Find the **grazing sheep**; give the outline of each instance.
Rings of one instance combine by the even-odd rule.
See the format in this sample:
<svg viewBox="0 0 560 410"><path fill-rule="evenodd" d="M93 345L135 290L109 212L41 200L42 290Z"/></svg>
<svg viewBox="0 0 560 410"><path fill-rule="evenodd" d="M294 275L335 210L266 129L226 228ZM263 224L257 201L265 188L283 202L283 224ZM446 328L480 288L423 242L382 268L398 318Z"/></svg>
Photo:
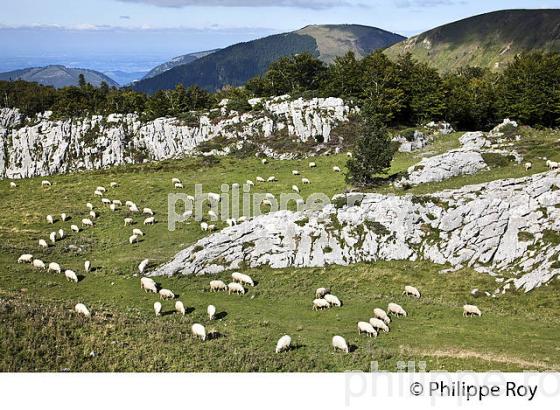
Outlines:
<svg viewBox="0 0 560 410"><path fill-rule="evenodd" d="M338 166L333 166L332 169L333 171L338 173L342 171L341 170Z"/></svg>
<svg viewBox="0 0 560 410"><path fill-rule="evenodd" d="M254 186L254 182L251 180L246 180L246 185L250 186Z"/></svg>
<svg viewBox="0 0 560 410"><path fill-rule="evenodd" d="M528 170L532 169L532 163L530 162L528 162L524 164L524 167L526 171L530 171Z"/></svg>
<svg viewBox="0 0 560 410"><path fill-rule="evenodd" d="M53 271L59 273L61 273L61 268L59 264L55 262L50 262L48 266L48 271Z"/></svg>
<svg viewBox="0 0 560 410"><path fill-rule="evenodd" d="M141 283L141 289L143 289L146 293L149 291L154 293L158 293L157 289L157 285L155 281L152 279L147 277L143 277L140 279Z"/></svg>
<svg viewBox="0 0 560 410"><path fill-rule="evenodd" d="M254 283L252 279L249 275L243 274L239 272L233 272L231 276L234 281L234 282L238 282L244 284L250 285L250 286L254 287Z"/></svg>
<svg viewBox="0 0 560 410"><path fill-rule="evenodd" d="M357 324L358 330L358 334L366 333L369 337L377 337L377 333L373 326L369 323L367 322L359 321Z"/></svg>
<svg viewBox="0 0 560 410"><path fill-rule="evenodd" d="M228 218L226 221L227 225L230 227L234 226L238 223L237 222L234 218Z"/></svg>
<svg viewBox="0 0 560 410"><path fill-rule="evenodd" d="M138 269L141 274L142 274L148 265L149 263L149 259L143 259L139 265L138 264Z"/></svg>
<svg viewBox="0 0 560 410"><path fill-rule="evenodd" d="M29 254L22 254L18 259L18 263L31 263L33 259L33 255Z"/></svg>
<svg viewBox="0 0 560 410"><path fill-rule="evenodd" d="M132 218L126 217L128 218L124 218L124 226L130 225L134 222Z"/></svg>
<svg viewBox="0 0 560 410"><path fill-rule="evenodd" d="M40 247L44 248L48 248L48 244L44 239L40 239L38 242Z"/></svg>
<svg viewBox="0 0 560 410"><path fill-rule="evenodd" d="M126 207L130 207L136 204L133 204L135 203L129 200L127 200L126 202L125 200L125 205Z"/></svg>
<svg viewBox="0 0 560 410"><path fill-rule="evenodd" d="M172 184L180 183L182 182L181 179L177 178L178 177L173 177L171 180Z"/></svg>
<svg viewBox="0 0 560 410"><path fill-rule="evenodd" d="M182 183L175 183L174 186L175 189L183 189L184 187Z"/></svg>
<svg viewBox="0 0 560 410"><path fill-rule="evenodd" d="M112 203L117 206L122 206L122 201L117 199L113 200L112 199Z"/></svg>
<svg viewBox="0 0 560 410"><path fill-rule="evenodd" d="M558 162L550 161L552 160L547 160L546 163L547 166L550 170L557 169L560 167L560 164Z"/></svg>
<svg viewBox="0 0 560 410"><path fill-rule="evenodd" d="M388 325L391 321L391 320L387 314L383 309L379 308L374 308L373 313L375 318L377 318L383 321L384 323Z"/></svg>
<svg viewBox="0 0 560 410"><path fill-rule="evenodd" d="M405 286L404 290L402 294L405 295L409 295L415 297L419 299L421 297L420 293L418 289L412 286Z"/></svg>
<svg viewBox="0 0 560 410"><path fill-rule="evenodd" d="M296 186L298 185L292 185L292 191L296 193L299 193L300 191L298 187Z"/></svg>
<svg viewBox="0 0 560 410"><path fill-rule="evenodd" d="M131 235L128 240L129 240L129 243L132 244L136 242L137 244L138 242L139 236L137 235Z"/></svg>
<svg viewBox="0 0 560 410"><path fill-rule="evenodd" d="M75 272L71 270L65 270L64 274L67 280L72 281L73 281L76 283L78 283L78 278Z"/></svg>
<svg viewBox="0 0 560 410"><path fill-rule="evenodd" d="M464 317L471 316L481 316L482 314L480 310L477 306L467 304L463 306L463 315Z"/></svg>
<svg viewBox="0 0 560 410"><path fill-rule="evenodd" d="M288 335L283 335L278 341L276 345L275 352L278 353L289 350L291 346L291 337Z"/></svg>
<svg viewBox="0 0 560 410"><path fill-rule="evenodd" d="M110 186L111 188L115 188L119 186L117 182L112 181L111 183L110 181Z"/></svg>
<svg viewBox="0 0 560 410"><path fill-rule="evenodd" d="M216 230L216 226L212 224L210 225L208 225L208 231L212 232L212 231Z"/></svg>
<svg viewBox="0 0 560 410"><path fill-rule="evenodd" d="M222 291L220 290L226 291L228 288L226 284L222 281L220 280L214 280L210 281L210 290L211 292L216 291Z"/></svg>
<svg viewBox="0 0 560 410"><path fill-rule="evenodd" d="M370 317L369 322L373 327L375 329L378 331L381 330L387 333L388 331L389 333L389 328L386 323L382 320L378 318L371 318Z"/></svg>
<svg viewBox="0 0 560 410"><path fill-rule="evenodd" d="M183 302L179 301L176 301L175 306L176 313L183 315L185 315L186 311L185 307L184 306Z"/></svg>
<svg viewBox="0 0 560 410"><path fill-rule="evenodd" d="M50 239L53 244L56 242L56 232L51 232L49 236Z"/></svg>
<svg viewBox="0 0 560 410"><path fill-rule="evenodd" d="M317 166L315 162L309 162L309 167L312 168L316 168Z"/></svg>
<svg viewBox="0 0 560 410"><path fill-rule="evenodd" d="M109 206L110 210L113 212L115 212L117 210L117 206L115 204L111 203Z"/></svg>
<svg viewBox="0 0 560 410"><path fill-rule="evenodd" d="M82 303L77 303L79 304L76 304L74 309L76 313L80 314L86 317L91 317L91 314L87 307Z"/></svg>
<svg viewBox="0 0 560 410"><path fill-rule="evenodd" d="M48 215L47 214L46 219L49 224L54 224L54 219L52 215Z"/></svg>
<svg viewBox="0 0 560 410"><path fill-rule="evenodd" d="M82 218L82 226L89 226L93 227L94 224L93 224L92 220L88 218L84 218L83 220Z"/></svg>
<svg viewBox="0 0 560 410"><path fill-rule="evenodd" d="M17 186L17 184L15 182L11 181L10 184L10 188L16 188Z"/></svg>
<svg viewBox="0 0 560 410"><path fill-rule="evenodd" d="M133 204L129 206L129 211L132 213L138 213L140 212L139 209L136 204Z"/></svg>
<svg viewBox="0 0 560 410"><path fill-rule="evenodd" d="M208 231L209 225L205 222L201 222L200 227L202 231Z"/></svg>
<svg viewBox="0 0 560 410"><path fill-rule="evenodd" d="M346 341L342 336L336 335L332 338L332 345L334 350L336 351L337 349L342 351L349 354L349 350L348 345Z"/></svg>
<svg viewBox="0 0 560 410"><path fill-rule="evenodd" d="M209 317L209 320L214 320L216 311L216 309L214 305L209 305L207 308L207 313Z"/></svg>
<svg viewBox="0 0 560 410"><path fill-rule="evenodd" d="M352 152L347 152L346 155L348 158L352 158L353 156Z"/></svg>
<svg viewBox="0 0 560 410"><path fill-rule="evenodd" d="M265 163L266 165L268 161L266 160L268 159L262 159L261 162L264 166Z"/></svg>
<svg viewBox="0 0 560 410"><path fill-rule="evenodd" d="M45 269L46 267L45 263L42 260L38 259L34 259L32 263L33 267L34 267L38 269Z"/></svg>
<svg viewBox="0 0 560 410"><path fill-rule="evenodd" d="M59 229L58 231L58 235L60 239L63 239L65 235L63 229Z"/></svg>
<svg viewBox="0 0 560 410"><path fill-rule="evenodd" d="M263 178L259 176L257 176L256 179L257 182L265 182L264 178Z"/></svg>
<svg viewBox="0 0 560 410"><path fill-rule="evenodd" d="M139 229L138 228L134 228L132 231L133 234L136 235L140 236L144 236L143 232Z"/></svg>
<svg viewBox="0 0 560 410"><path fill-rule="evenodd" d="M326 294L325 296L324 294L324 300L325 300L332 306L341 307L342 305L341 300L340 302L339 298L334 295L330 294Z"/></svg>
<svg viewBox="0 0 560 410"><path fill-rule="evenodd" d="M92 203L88 202L87 204L86 202L86 206L90 211L93 210L94 207Z"/></svg>
<svg viewBox="0 0 560 410"><path fill-rule="evenodd" d="M161 316L162 305L161 303L156 301L153 305L155 314L157 316Z"/></svg>
<svg viewBox="0 0 560 410"><path fill-rule="evenodd" d="M65 213L61 213L61 219L64 223L67 219L67 214Z"/></svg>
<svg viewBox="0 0 560 410"><path fill-rule="evenodd" d="M143 209L142 213L146 215L149 215L153 216L154 214L154 213L151 208L143 208Z"/></svg>
<svg viewBox="0 0 560 410"><path fill-rule="evenodd" d="M234 282L232 282L227 285L228 289L228 294L231 294L232 292L238 294L245 294L245 289L241 284Z"/></svg>
<svg viewBox="0 0 560 410"><path fill-rule="evenodd" d="M87 259L84 263L84 268L85 272L89 272L91 268L91 262L88 260Z"/></svg>
<svg viewBox="0 0 560 410"><path fill-rule="evenodd" d="M302 178L301 180L303 184L310 184L310 180L307 178Z"/></svg>
<svg viewBox="0 0 560 410"><path fill-rule="evenodd" d="M206 339L206 331L204 326L200 324L196 323L192 325L191 329L193 336L198 337L200 337L204 342Z"/></svg>
<svg viewBox="0 0 560 410"><path fill-rule="evenodd" d="M315 295L317 299L320 299L324 297L325 295L330 293L331 292L329 288L326 288L322 287L317 289Z"/></svg>
<svg viewBox="0 0 560 410"><path fill-rule="evenodd" d="M270 176L267 180L267 182L277 182L277 178L274 176Z"/></svg>
<svg viewBox="0 0 560 410"><path fill-rule="evenodd" d="M46 180L42 180L41 185L43 187L48 187L46 186L50 187L52 185L50 181Z"/></svg>
<svg viewBox="0 0 560 410"><path fill-rule="evenodd" d="M94 195L98 196L102 196L101 197L105 194L102 191L96 190L94 191Z"/></svg>
<svg viewBox="0 0 560 410"><path fill-rule="evenodd" d="M102 186L98 186L97 188L96 186L96 191L99 191L104 193L106 192L106 188Z"/></svg>
<svg viewBox="0 0 560 410"><path fill-rule="evenodd" d="M159 290L159 292L160 298L164 300L169 299L174 299L175 297L174 293L168 289L163 289L165 288Z"/></svg>
<svg viewBox="0 0 560 410"><path fill-rule="evenodd" d="M314 299L313 302L312 310L321 310L326 308L327 310L330 306L330 304L324 299Z"/></svg>
<svg viewBox="0 0 560 410"><path fill-rule="evenodd" d="M300 172L297 170L292 170L292 175L296 176L300 175Z"/></svg>
<svg viewBox="0 0 560 410"><path fill-rule="evenodd" d="M91 219L96 219L98 215L97 214L96 212L92 210L92 211L89 212L89 215Z"/></svg>
<svg viewBox="0 0 560 410"><path fill-rule="evenodd" d="M143 224L146 225L153 225L155 223L155 219L152 215L152 217L149 217L144 220Z"/></svg>
<svg viewBox="0 0 560 410"><path fill-rule="evenodd" d="M74 232L78 233L80 232L80 228L77 225L73 224L71 226L71 230Z"/></svg>
<svg viewBox="0 0 560 410"><path fill-rule="evenodd" d="M102 198L102 200L101 200L104 205L108 205L112 203L110 199L106 198Z"/></svg>
<svg viewBox="0 0 560 410"><path fill-rule="evenodd" d="M393 314L397 316L402 316L406 317L407 315L406 311L399 305L395 303L390 303L389 302L387 311L389 314Z"/></svg>

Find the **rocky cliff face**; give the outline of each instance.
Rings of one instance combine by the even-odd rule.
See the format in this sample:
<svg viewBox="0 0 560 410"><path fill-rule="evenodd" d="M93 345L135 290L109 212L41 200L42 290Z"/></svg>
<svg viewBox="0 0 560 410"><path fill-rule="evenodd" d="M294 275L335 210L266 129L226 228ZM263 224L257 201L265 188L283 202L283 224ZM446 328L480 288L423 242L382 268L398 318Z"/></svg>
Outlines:
<svg viewBox="0 0 560 410"><path fill-rule="evenodd" d="M186 274L209 274L246 266L253 267L268 265L274 268L324 266L330 264L346 265L359 262L382 260L416 260L421 258L440 264L448 264L456 268L467 265L499 277L496 282L503 283L502 292L513 284L527 291L541 285L560 273L560 176L556 171L519 179L507 179L440 192L428 196L365 194L351 194L349 198L340 197L332 202L340 206L330 205L321 210L297 212L283 211L261 216L209 236L180 252L168 263L155 270L152 275L169 275L179 272Z"/></svg>
<svg viewBox="0 0 560 410"><path fill-rule="evenodd" d="M291 100L288 95L267 100L254 99L249 102L258 110L243 114L227 109L227 102L222 103L222 108L204 113L193 114L193 120L186 124L174 118L161 118L148 122L142 122L137 114L98 116L58 121L51 120L49 113L30 119L23 118L17 110L7 109L0 110L0 178L21 178L69 172L84 169L98 169L120 164L175 158L192 153L199 144L219 136L238 141L249 140L255 137L269 137L277 131L286 130L289 136L304 141L321 136L324 141L328 141L332 127L341 121L346 121L351 110L341 99L334 98L303 100Z"/></svg>

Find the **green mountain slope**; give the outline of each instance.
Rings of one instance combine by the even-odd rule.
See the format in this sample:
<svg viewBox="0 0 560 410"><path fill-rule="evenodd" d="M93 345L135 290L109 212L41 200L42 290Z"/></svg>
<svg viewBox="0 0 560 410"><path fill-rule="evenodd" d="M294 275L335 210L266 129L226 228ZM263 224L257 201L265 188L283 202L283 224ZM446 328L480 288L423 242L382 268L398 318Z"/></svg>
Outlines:
<svg viewBox="0 0 560 410"><path fill-rule="evenodd" d="M516 54L529 51L560 51L560 9L542 9L540 10L504 10L475 16L438 27L408 39L387 49L386 54L393 58L404 53L409 52L418 60L426 62L443 71L450 71L466 65L485 67L493 69L499 69L514 58Z"/></svg>
<svg viewBox="0 0 560 410"><path fill-rule="evenodd" d="M211 50L191 53L175 57L169 61L166 62L155 67L146 74L142 79L152 78L153 77L177 66L187 64L212 53L220 49Z"/></svg>
<svg viewBox="0 0 560 410"><path fill-rule="evenodd" d="M77 86L79 83L79 75L83 74L86 81L94 86L98 87L102 82L106 82L110 86L119 87L119 84L104 74L90 69L70 68L60 65L51 65L44 67L39 67L22 69L3 73L0 73L0 80L13 81L18 80L22 80L30 82L36 82L40 84L59 88L67 86Z"/></svg>

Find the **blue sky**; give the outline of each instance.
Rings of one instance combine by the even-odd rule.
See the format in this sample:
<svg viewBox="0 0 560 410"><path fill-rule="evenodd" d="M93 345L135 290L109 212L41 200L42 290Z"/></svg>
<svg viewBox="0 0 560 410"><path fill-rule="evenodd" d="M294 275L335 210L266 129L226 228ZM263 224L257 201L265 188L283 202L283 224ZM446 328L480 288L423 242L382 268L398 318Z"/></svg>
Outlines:
<svg viewBox="0 0 560 410"><path fill-rule="evenodd" d="M143 70L156 63L179 54L225 46L275 33L297 29L309 24L346 23L370 25L409 36L442 24L473 15L495 10L513 8L560 8L560 0L502 0L492 1L468 0L218 0L0 0L0 70L23 65L36 65L46 63L60 63L77 66L89 63L95 67L101 60L106 69Z"/></svg>

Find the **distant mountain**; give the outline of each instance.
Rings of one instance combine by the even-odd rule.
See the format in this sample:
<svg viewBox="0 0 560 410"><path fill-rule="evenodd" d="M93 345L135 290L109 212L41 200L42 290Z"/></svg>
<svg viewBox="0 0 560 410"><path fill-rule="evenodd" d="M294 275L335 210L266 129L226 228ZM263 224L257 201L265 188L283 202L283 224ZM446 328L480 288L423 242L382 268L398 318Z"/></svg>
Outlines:
<svg viewBox="0 0 560 410"><path fill-rule="evenodd" d="M178 66L190 63L198 59L206 56L219 50L218 49L211 50L191 53L175 57L171 60L162 64L157 66L148 72L142 79L152 78L153 77L171 69Z"/></svg>
<svg viewBox="0 0 560 410"><path fill-rule="evenodd" d="M87 82L98 88L103 81L110 86L118 87L119 84L104 74L93 70L77 68L70 68L60 65L51 65L44 67L28 68L2 73L0 73L0 80L5 80L9 81L22 80L30 82L36 82L40 84L59 88L72 85L77 86L79 83L79 75L83 74Z"/></svg>
<svg viewBox="0 0 560 410"><path fill-rule="evenodd" d="M145 79L134 84L136 90L152 93L161 89L172 89L179 83L189 86L194 84L209 90L219 89L226 85L238 86L253 77L264 73L272 62L282 57L299 53L308 52L329 63L337 56L341 56L352 50L359 56L364 56L380 48L384 48L403 40L405 37L373 27L354 25L314 25L292 32L274 35L243 43L239 43L212 53L187 64L177 66L153 77Z"/></svg>
<svg viewBox="0 0 560 410"><path fill-rule="evenodd" d="M147 72L145 71L131 72L119 70L114 70L110 71L104 71L103 74L104 74L112 79L116 82L121 86L125 86L141 79L145 76Z"/></svg>
<svg viewBox="0 0 560 410"><path fill-rule="evenodd" d="M395 45L385 51L388 56L394 58L404 53L409 52L418 60L426 62L443 71L448 71L468 65L491 68L495 70L503 67L519 53L530 51L560 51L560 9L540 9L538 10L511 10L497 11L468 18L432 29Z"/></svg>

